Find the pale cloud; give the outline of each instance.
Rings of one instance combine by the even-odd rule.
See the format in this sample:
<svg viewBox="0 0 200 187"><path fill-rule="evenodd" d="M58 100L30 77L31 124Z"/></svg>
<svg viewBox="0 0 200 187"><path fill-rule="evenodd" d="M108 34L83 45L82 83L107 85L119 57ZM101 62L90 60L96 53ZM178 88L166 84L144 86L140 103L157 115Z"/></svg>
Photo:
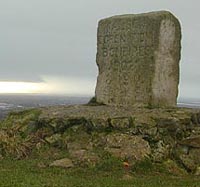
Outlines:
<svg viewBox="0 0 200 187"><path fill-rule="evenodd" d="M40 78L44 81L41 83L40 83L42 86L40 90L40 93L55 94L63 94L73 96L93 96L94 94L95 84L95 80L89 79L85 79L83 78L81 79L77 77L73 78L73 77L52 76L43 76Z"/></svg>

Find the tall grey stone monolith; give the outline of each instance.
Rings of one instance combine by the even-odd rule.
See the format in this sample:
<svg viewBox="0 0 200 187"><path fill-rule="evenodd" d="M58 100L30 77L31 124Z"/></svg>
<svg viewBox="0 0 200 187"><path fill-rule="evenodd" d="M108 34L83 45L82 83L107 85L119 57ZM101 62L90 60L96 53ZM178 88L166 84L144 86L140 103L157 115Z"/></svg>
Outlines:
<svg viewBox="0 0 200 187"><path fill-rule="evenodd" d="M99 72L95 94L96 96L97 102L115 106L145 106L149 105L154 106L170 106L176 106L178 92L179 76L179 65L181 45L181 31L180 24L176 17L169 12L165 11L158 11L160 12L155 12L133 15L125 15L115 16L101 20L98 25L97 48L97 63Z"/></svg>

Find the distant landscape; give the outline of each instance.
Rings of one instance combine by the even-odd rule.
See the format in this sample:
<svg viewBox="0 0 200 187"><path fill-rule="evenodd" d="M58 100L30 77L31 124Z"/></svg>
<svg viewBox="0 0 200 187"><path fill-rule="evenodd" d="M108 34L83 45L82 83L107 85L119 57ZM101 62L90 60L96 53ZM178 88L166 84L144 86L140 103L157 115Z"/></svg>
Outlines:
<svg viewBox="0 0 200 187"><path fill-rule="evenodd" d="M79 104L83 104L87 103L90 99L92 97L76 97L60 95L49 95L29 94L1 94L0 97L0 119L4 118L9 112L9 111L16 110L21 110L29 108L41 107L45 106L66 105ZM196 108L200 108L200 99L179 99L178 102L178 106L181 107Z"/></svg>
<svg viewBox="0 0 200 187"><path fill-rule="evenodd" d="M82 104L86 103L89 101L90 97L74 97L58 95L48 95L30 94L5 94L1 95L0 96L0 119L4 118L9 112L9 111L16 110L23 110L23 109L39 107L48 106L63 105Z"/></svg>

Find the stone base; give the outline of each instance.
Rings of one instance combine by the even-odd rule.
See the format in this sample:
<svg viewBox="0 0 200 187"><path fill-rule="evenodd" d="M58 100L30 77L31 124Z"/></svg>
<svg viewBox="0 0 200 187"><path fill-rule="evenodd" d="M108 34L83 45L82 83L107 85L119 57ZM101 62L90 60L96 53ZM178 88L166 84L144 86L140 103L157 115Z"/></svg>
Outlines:
<svg viewBox="0 0 200 187"><path fill-rule="evenodd" d="M155 163L167 163L171 160L179 167L185 169L185 171L193 173L199 173L200 163L199 155L200 151L200 110L181 108L156 108L152 109L144 108L127 108L123 107L119 108L103 105L97 106L77 105L71 106L63 106L43 108L11 114L6 120L1 123L0 134L1 141L0 146L4 148L0 150L0 157L11 156L19 158L27 157L31 154L32 150L36 150L40 153L43 146L46 144L54 148L65 150L70 160L74 166L85 166L90 165L94 166L105 158L105 153L109 154L125 162L128 162L132 166L136 163L148 159ZM9 142L16 142L16 147L9 147ZM10 136L13 132L14 136Z"/></svg>

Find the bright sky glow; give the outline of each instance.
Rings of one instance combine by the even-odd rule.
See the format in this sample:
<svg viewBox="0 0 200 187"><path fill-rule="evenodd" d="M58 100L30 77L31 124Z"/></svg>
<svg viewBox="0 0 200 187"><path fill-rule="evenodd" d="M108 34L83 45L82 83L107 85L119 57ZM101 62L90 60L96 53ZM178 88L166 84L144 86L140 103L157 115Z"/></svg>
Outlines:
<svg viewBox="0 0 200 187"><path fill-rule="evenodd" d="M39 93L44 89L45 85L46 84L40 83L23 82L0 82L0 93Z"/></svg>
<svg viewBox="0 0 200 187"><path fill-rule="evenodd" d="M94 95L95 81L88 80L83 79L79 79L60 77L45 76L41 78L44 81L35 83L36 82L0 82L0 94L19 93L29 93L50 94L61 94L74 95L78 95L89 96Z"/></svg>

